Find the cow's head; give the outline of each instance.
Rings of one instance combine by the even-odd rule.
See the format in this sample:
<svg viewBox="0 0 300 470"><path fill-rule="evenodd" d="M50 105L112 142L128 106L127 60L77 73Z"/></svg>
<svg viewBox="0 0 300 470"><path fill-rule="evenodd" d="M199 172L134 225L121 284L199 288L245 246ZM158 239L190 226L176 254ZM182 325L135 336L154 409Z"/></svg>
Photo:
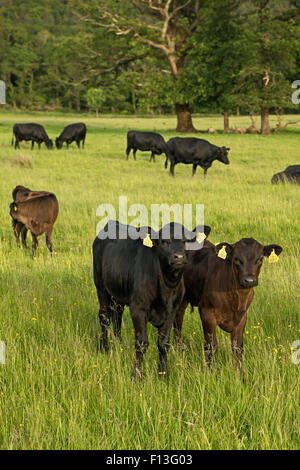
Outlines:
<svg viewBox="0 0 300 470"><path fill-rule="evenodd" d="M17 204L14 202L10 204L10 216L11 216L13 220L17 218L16 214L17 212ZM13 226L15 225L14 223Z"/></svg>
<svg viewBox="0 0 300 470"><path fill-rule="evenodd" d="M265 246L251 238L244 238L234 244L220 243L215 247L217 254L232 263L233 270L241 288L247 289L258 285L258 278L264 257L275 256L273 255L279 256L282 251L282 247L276 244L273 244Z"/></svg>
<svg viewBox="0 0 300 470"><path fill-rule="evenodd" d="M178 269L182 269L187 262L186 253L186 244L195 241L197 236L197 231L188 231L185 227L178 223L173 222L166 225L163 228L156 232L152 229L149 230L151 240L159 255L160 260L164 265L176 270ZM209 226L206 230L210 230Z"/></svg>
<svg viewBox="0 0 300 470"><path fill-rule="evenodd" d="M53 141L50 139L49 139L45 141L46 146L48 149L52 149L53 147Z"/></svg>
<svg viewBox="0 0 300 470"><path fill-rule="evenodd" d="M30 189L25 187L21 185L17 185L12 192L12 196L14 201L18 202L20 194L21 198L26 198L31 191Z"/></svg>
<svg viewBox="0 0 300 470"><path fill-rule="evenodd" d="M224 146L220 147L219 146L217 153L217 159L221 162L225 164L229 164L230 163L228 157L228 151L231 149Z"/></svg>
<svg viewBox="0 0 300 470"><path fill-rule="evenodd" d="M273 184L282 183L286 181L284 172L280 172L275 174L274 174L271 180L271 183Z"/></svg>
<svg viewBox="0 0 300 470"><path fill-rule="evenodd" d="M57 149L61 149L62 147L62 143L60 139L58 138L57 137L55 141L56 147Z"/></svg>

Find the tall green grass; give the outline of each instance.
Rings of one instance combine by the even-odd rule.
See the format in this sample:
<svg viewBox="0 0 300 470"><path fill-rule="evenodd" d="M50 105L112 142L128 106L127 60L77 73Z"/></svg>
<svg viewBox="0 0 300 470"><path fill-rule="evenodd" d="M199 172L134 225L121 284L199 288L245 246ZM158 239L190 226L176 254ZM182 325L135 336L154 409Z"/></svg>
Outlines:
<svg viewBox="0 0 300 470"><path fill-rule="evenodd" d="M126 134L129 129L156 130L167 139L175 135L175 118L171 116L154 117L103 116L98 119L87 116L44 114L1 113L0 120L0 338L6 345L6 365L0 365L0 448L9 449L299 449L299 366L291 362L291 343L300 338L299 309L299 187L288 185L271 186L270 181L273 174L292 164L299 163L299 126L271 136L245 135L199 135L213 143L230 147L230 166L214 161L205 181L200 169L192 180L190 166L178 165L173 180L164 168L164 157L158 157L155 164L148 162L149 154L137 153L137 162L125 158ZM215 243L223 241L234 242L249 235L264 244L277 243L285 248L277 264L264 263L246 326L244 363L245 383L239 381L231 350L229 335L218 330L219 347L212 374L204 366L202 329L198 312L187 309L183 327L184 352L171 347L168 359L170 375L167 381L157 378L157 331L148 325L150 345L144 360L145 377L142 382L131 383L131 374L134 357L133 329L128 309L124 313L121 344L110 335L111 349L106 355L99 351L98 303L93 283L91 246L96 233L96 210L100 203L111 203L118 207L119 195L128 195L128 204L143 203L150 209L150 204L201 203L205 205L205 223L212 227L210 240ZM17 184L55 192L60 204L60 214L54 227L53 242L56 255L51 259L42 236L35 261L31 259L31 251L16 248L8 209L12 190ZM14 122L41 122L51 138L55 138L66 124L83 120L88 126L86 149L78 150L74 144L69 150L30 150L30 144L22 143L19 151L10 146ZM222 129L222 117L195 117L195 127ZM232 120L232 126L247 126L247 118L239 117ZM19 159L33 162L28 167L10 163Z"/></svg>

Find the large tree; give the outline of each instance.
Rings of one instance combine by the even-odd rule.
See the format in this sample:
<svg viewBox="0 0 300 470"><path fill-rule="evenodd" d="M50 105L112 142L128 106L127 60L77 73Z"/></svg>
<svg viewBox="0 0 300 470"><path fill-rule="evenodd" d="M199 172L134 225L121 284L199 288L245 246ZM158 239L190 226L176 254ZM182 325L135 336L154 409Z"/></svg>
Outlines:
<svg viewBox="0 0 300 470"><path fill-rule="evenodd" d="M240 72L239 98L241 103L252 109L258 109L261 117L261 134L271 134L269 119L270 108L279 109L291 106L291 84L289 79L295 71L297 44L299 40L299 6L297 1L289 0L250 0L241 5L240 13L246 20L243 30L243 65Z"/></svg>
<svg viewBox="0 0 300 470"><path fill-rule="evenodd" d="M77 7L83 21L87 22L99 28L103 28L119 37L126 37L136 49L141 47L141 51L146 49L155 56L168 79L168 102L171 94L177 117L177 132L195 132L190 111L190 104L196 92L188 84L187 74L189 70L186 59L188 55L196 29L207 13L207 3L199 0L124 0L90 0L84 1L76 0Z"/></svg>

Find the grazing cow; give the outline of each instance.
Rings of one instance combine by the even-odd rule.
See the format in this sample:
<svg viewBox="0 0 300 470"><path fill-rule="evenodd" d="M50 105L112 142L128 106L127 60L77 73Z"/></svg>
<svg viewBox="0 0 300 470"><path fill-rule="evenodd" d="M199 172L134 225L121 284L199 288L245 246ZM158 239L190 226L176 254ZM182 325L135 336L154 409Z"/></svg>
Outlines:
<svg viewBox="0 0 300 470"><path fill-rule="evenodd" d="M292 165L288 167L283 171L273 175L271 182L273 184L291 182L289 183L300 184L300 165Z"/></svg>
<svg viewBox="0 0 300 470"><path fill-rule="evenodd" d="M166 370L170 331L175 318L176 310L181 303L184 295L183 270L186 260L185 244L188 240L193 241L196 236L196 229L192 232L187 231L181 224L172 223L164 226L160 231L156 232L147 227L137 229L131 226L123 225L115 221L109 221L104 228L100 231L93 244L93 258L94 280L100 305L99 316L102 333L100 345L104 350L108 349L107 329L112 319L115 336L120 337L123 310L125 305L129 306L135 333L135 339L136 361L135 374L142 375L142 358L148 347L147 328L148 321L158 329L159 373L165 375ZM143 244L142 238L146 239L151 231L152 248Z"/></svg>
<svg viewBox="0 0 300 470"><path fill-rule="evenodd" d="M160 134L152 132L129 131L127 134L127 146L126 150L127 160L128 160L131 149L133 149L133 156L136 161L136 150L147 151L151 151L150 162L152 159L155 163L155 154L159 155L163 153L168 157L168 149L166 143L164 139Z"/></svg>
<svg viewBox="0 0 300 470"><path fill-rule="evenodd" d="M229 164L228 155L229 148L216 146L203 139L175 137L170 139L167 143L168 151L169 149L170 173L174 177L174 168L177 163L192 164L193 166L192 177L195 173L198 165L204 169L204 176L206 175L208 168L210 168L214 160L217 160L225 164ZM167 158L164 166L167 168Z"/></svg>
<svg viewBox="0 0 300 470"><path fill-rule="evenodd" d="M24 140L27 141L31 141L31 149L35 148L34 147L34 143L37 142L40 150L41 143L44 142L48 149L53 149L53 142L48 136L43 126L33 123L28 123L24 124L15 124L13 127L13 135L11 145L13 145L15 136L15 146L14 144L15 149L20 147L19 142Z"/></svg>
<svg viewBox="0 0 300 470"><path fill-rule="evenodd" d="M196 252L190 251L187 256L187 264L184 270L184 281L186 292L181 306L178 310L174 325L174 330L176 340L181 342L181 331L184 314L188 303L198 307L202 323L204 335L204 347L206 363L211 366L214 351L217 351L218 344L216 336L216 326L231 334L232 349L237 361L240 372L243 349L243 334L247 319L247 312L252 302L254 294L254 287L258 285L258 278L264 257L268 256L270 262L278 260L278 256L282 250L281 246L274 244L264 246L252 238L244 238L234 244L221 243L214 247L208 247Z"/></svg>
<svg viewBox="0 0 300 470"><path fill-rule="evenodd" d="M13 201L10 205L10 214L12 218L12 223L17 244L19 247L19 236L21 232L23 246L26 247L26 235L28 230L30 230L32 237L32 255L35 256L38 243L37 237L45 232L46 236L46 243L51 255L53 251L52 246L52 236L53 226L58 216L59 206L55 195L52 193L44 191L32 191L29 189L22 186L17 186L13 191Z"/></svg>
<svg viewBox="0 0 300 470"><path fill-rule="evenodd" d="M77 147L80 148L80 141L82 141L82 148L84 148L85 139L86 135L86 125L83 123L74 123L76 124L71 124L65 127L61 134L56 139L56 145L57 149L61 149L65 141L67 145L67 150L71 142L76 141Z"/></svg>

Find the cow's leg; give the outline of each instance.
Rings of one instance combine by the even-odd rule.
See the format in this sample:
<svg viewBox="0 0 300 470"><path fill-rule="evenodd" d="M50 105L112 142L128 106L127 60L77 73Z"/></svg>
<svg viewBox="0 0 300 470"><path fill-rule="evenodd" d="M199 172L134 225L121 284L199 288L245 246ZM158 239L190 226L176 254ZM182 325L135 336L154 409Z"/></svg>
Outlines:
<svg viewBox="0 0 300 470"><path fill-rule="evenodd" d="M128 145L126 149L126 159L128 160L131 149L132 148Z"/></svg>
<svg viewBox="0 0 300 470"><path fill-rule="evenodd" d="M150 160L149 160L151 163L152 159L154 163L155 161L155 154L152 150L151 153Z"/></svg>
<svg viewBox="0 0 300 470"><path fill-rule="evenodd" d="M167 372L167 356L169 348L170 342L170 335L171 329L176 317L177 310L174 309L174 305L171 299L169 297L167 308L167 316L166 320L163 325L158 331L158 340L159 362L159 367L158 371L161 376L166 376ZM178 301L178 306L182 301L182 296Z"/></svg>
<svg viewBox="0 0 300 470"><path fill-rule="evenodd" d="M38 244L38 240L36 236L33 232L31 232L32 238L32 255L33 259L35 257Z"/></svg>
<svg viewBox="0 0 300 470"><path fill-rule="evenodd" d="M247 319L247 314L244 314L239 324L231 333L231 339L232 351L235 358L237 362L239 376L242 377L242 368L243 346L243 335Z"/></svg>
<svg viewBox="0 0 300 470"><path fill-rule="evenodd" d="M164 376L166 376L167 372L167 356L169 348L170 338L170 332L171 328L165 329L164 326L158 330L158 340L159 362L159 366L158 371L159 375Z"/></svg>
<svg viewBox="0 0 300 470"><path fill-rule="evenodd" d="M21 246L20 245L19 238L22 226L22 223L17 221L13 219L13 229L16 240L17 247Z"/></svg>
<svg viewBox="0 0 300 470"><path fill-rule="evenodd" d="M204 168L204 179L206 176L208 168Z"/></svg>
<svg viewBox="0 0 300 470"><path fill-rule="evenodd" d="M174 171L175 163L172 159L170 165L170 175L175 176Z"/></svg>
<svg viewBox="0 0 300 470"><path fill-rule="evenodd" d="M34 148L34 140L32 140L31 143L31 150L35 149Z"/></svg>
<svg viewBox="0 0 300 470"><path fill-rule="evenodd" d="M168 158L166 155L165 166L164 164L165 168L166 170L168 166Z"/></svg>
<svg viewBox="0 0 300 470"><path fill-rule="evenodd" d="M201 310L199 306L199 311L202 323L203 330L204 336L204 345L205 361L208 366L211 367L214 355L218 348L218 342L216 336L216 328L217 324L215 318L213 309L202 309Z"/></svg>
<svg viewBox="0 0 300 470"><path fill-rule="evenodd" d="M109 350L108 343L108 335L107 331L110 324L111 301L111 297L104 287L100 285L99 288L97 285L97 293L100 306L99 311L99 320L102 333L100 341L100 349L106 352Z"/></svg>
<svg viewBox="0 0 300 470"><path fill-rule="evenodd" d="M174 325L174 337L175 343L183 348L182 338L181 335L183 320L186 308L188 304L188 300L184 299L179 307L175 318Z"/></svg>
<svg viewBox="0 0 300 470"><path fill-rule="evenodd" d="M41 141L38 141L38 147L40 151L41 145Z"/></svg>
<svg viewBox="0 0 300 470"><path fill-rule="evenodd" d="M76 140L77 147L80 148L80 141L78 140Z"/></svg>
<svg viewBox="0 0 300 470"><path fill-rule="evenodd" d="M53 252L52 239L52 233L53 227L49 228L46 232L46 244L51 254L51 257Z"/></svg>
<svg viewBox="0 0 300 470"><path fill-rule="evenodd" d="M147 321L147 312L143 308L138 305L130 305L130 311L133 323L135 336L135 343L136 361L133 373L133 377L142 378L142 367L143 357L147 350L148 346L147 327L146 329Z"/></svg>
<svg viewBox="0 0 300 470"><path fill-rule="evenodd" d="M66 141L67 149L68 151L69 147L69 141Z"/></svg>
<svg viewBox="0 0 300 470"><path fill-rule="evenodd" d="M25 225L24 224L21 228L21 232L22 246L25 248L27 248L26 239L28 229L27 229Z"/></svg>
<svg viewBox="0 0 300 470"><path fill-rule="evenodd" d="M19 141L17 137L15 139L15 143L14 147L15 149L20 148Z"/></svg>
<svg viewBox="0 0 300 470"><path fill-rule="evenodd" d="M82 141L82 150L84 148L85 138L83 138Z"/></svg>
<svg viewBox="0 0 300 470"><path fill-rule="evenodd" d="M194 176L196 173L197 168L197 164L193 164L192 176Z"/></svg>
<svg viewBox="0 0 300 470"><path fill-rule="evenodd" d="M119 339L121 339L121 331L122 319L124 307L124 305L118 304L115 303L111 308L111 315L113 326L113 331L115 336Z"/></svg>
<svg viewBox="0 0 300 470"><path fill-rule="evenodd" d="M133 155L135 161L136 159L136 153L137 149L135 147L133 150Z"/></svg>

